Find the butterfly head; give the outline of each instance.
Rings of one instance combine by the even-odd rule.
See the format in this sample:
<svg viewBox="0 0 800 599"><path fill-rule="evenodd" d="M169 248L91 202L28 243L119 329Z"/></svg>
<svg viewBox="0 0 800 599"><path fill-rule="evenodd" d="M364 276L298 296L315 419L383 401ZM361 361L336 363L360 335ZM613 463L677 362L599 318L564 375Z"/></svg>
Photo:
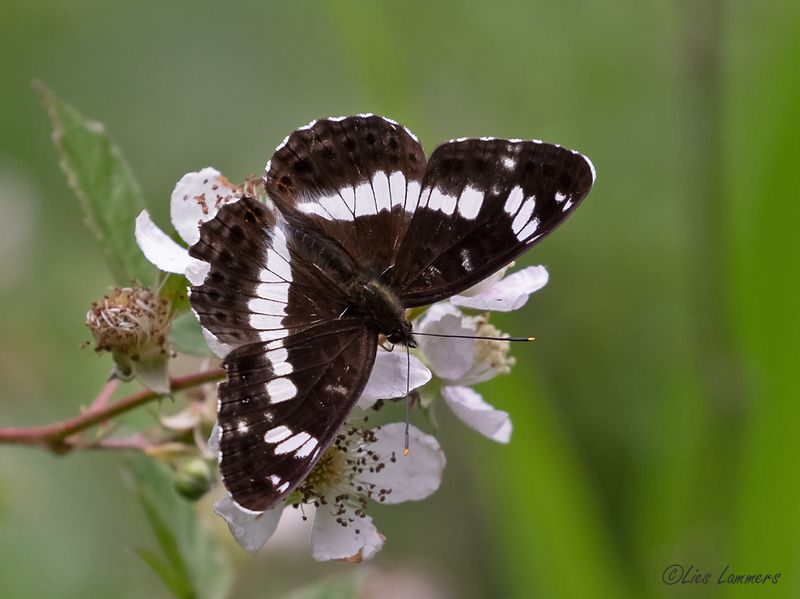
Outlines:
<svg viewBox="0 0 800 599"><path fill-rule="evenodd" d="M385 334L388 343L404 345L410 348L416 347L417 345L412 333L412 325L408 319L403 318L399 324L400 326L390 331Z"/></svg>

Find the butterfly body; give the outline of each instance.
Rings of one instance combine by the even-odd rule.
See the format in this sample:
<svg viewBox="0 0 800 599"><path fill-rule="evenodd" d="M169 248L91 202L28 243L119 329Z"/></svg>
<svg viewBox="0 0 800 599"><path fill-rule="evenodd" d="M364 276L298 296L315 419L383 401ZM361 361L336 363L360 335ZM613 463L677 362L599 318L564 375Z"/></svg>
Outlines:
<svg viewBox="0 0 800 599"><path fill-rule="evenodd" d="M405 309L391 288L374 275L355 279L350 286L352 300L348 307L348 312L355 316L361 317L370 329L384 335L390 343L402 344L411 347L417 346L413 338L411 324L405 316Z"/></svg>
<svg viewBox="0 0 800 599"><path fill-rule="evenodd" d="M265 205L248 195L221 208L215 218L200 226L200 241L189 249L191 255L209 265L204 282L191 288L191 304L208 334L227 351L223 361L229 379L219 386L220 470L225 486L239 506L255 511L270 509L290 494L316 464L362 393L373 366L380 334L392 343L416 346L405 309L440 301L469 288L509 263L551 232L580 204L594 182L594 170L588 159L574 151L537 141L464 138L441 144L427 160L416 137L398 123L371 114L316 121L295 131L280 145L267 166L264 182L269 200Z"/></svg>

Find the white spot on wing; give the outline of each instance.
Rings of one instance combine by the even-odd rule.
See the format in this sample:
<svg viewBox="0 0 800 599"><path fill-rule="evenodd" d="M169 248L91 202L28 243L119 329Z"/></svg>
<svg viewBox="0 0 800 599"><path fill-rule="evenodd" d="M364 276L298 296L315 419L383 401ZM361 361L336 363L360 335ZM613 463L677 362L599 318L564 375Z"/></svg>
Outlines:
<svg viewBox="0 0 800 599"><path fill-rule="evenodd" d="M298 449L312 437L307 432L300 432L289 438L281 443L275 448L274 453L277 455L294 452Z"/></svg>
<svg viewBox="0 0 800 599"><path fill-rule="evenodd" d="M301 458L308 456L317 446L318 442L315 438L312 437L302 445L296 453L296 457Z"/></svg>
<svg viewBox="0 0 800 599"><path fill-rule="evenodd" d="M566 195L560 192L556 192L555 195L555 201L559 203L563 202L567 197Z"/></svg>
<svg viewBox="0 0 800 599"><path fill-rule="evenodd" d="M279 493L282 493L288 489L290 483L288 481L284 483L277 489Z"/></svg>
<svg viewBox="0 0 800 599"><path fill-rule="evenodd" d="M279 403L293 399L296 395L297 389L293 383L288 378L279 378L273 380L266 384L266 391L270 398L270 403L273 404Z"/></svg>
<svg viewBox="0 0 800 599"><path fill-rule="evenodd" d="M392 206L405 206L406 190L406 180L404 174L399 171L394 171L389 178L389 186Z"/></svg>
<svg viewBox="0 0 800 599"><path fill-rule="evenodd" d="M281 281L280 282L264 283L259 284L256 289L256 294L260 298L285 304L288 300L289 283Z"/></svg>
<svg viewBox="0 0 800 599"><path fill-rule="evenodd" d="M463 190L458 202L458 210L461 217L471 220L477 216L482 206L484 195L481 191L468 185Z"/></svg>
<svg viewBox="0 0 800 599"><path fill-rule="evenodd" d="M348 209L351 214L355 214L356 203L355 194L355 189L351 186L346 186L339 191L339 192Z"/></svg>
<svg viewBox="0 0 800 599"><path fill-rule="evenodd" d="M273 373L277 376L285 376L289 374L293 371L292 365L287 361L288 353L286 349L282 348L269 352L268 357L272 365Z"/></svg>
<svg viewBox="0 0 800 599"><path fill-rule="evenodd" d="M286 303L284 302L260 298L253 298L248 301L248 310L255 313L274 316L284 316Z"/></svg>
<svg viewBox="0 0 800 599"><path fill-rule="evenodd" d="M509 156L504 156L502 159L503 166L508 170L513 170L516 165L516 163L515 159Z"/></svg>
<svg viewBox="0 0 800 599"><path fill-rule="evenodd" d="M431 193L428 199L427 206L431 210L441 210L443 204L445 200L448 196L442 193L438 188L434 188Z"/></svg>
<svg viewBox="0 0 800 599"><path fill-rule="evenodd" d="M277 147L275 151L276 152L280 151L285 146L289 139L290 135L287 135Z"/></svg>
<svg viewBox="0 0 800 599"><path fill-rule="evenodd" d="M328 217L335 220L343 220L352 221L354 217L347 205L340 195L338 193L330 196L322 196L317 200L330 216Z"/></svg>
<svg viewBox="0 0 800 599"><path fill-rule="evenodd" d="M515 186L510 192L505 204L504 207L505 212L512 216L517 213L524 197L521 187Z"/></svg>
<svg viewBox="0 0 800 599"><path fill-rule="evenodd" d="M407 186L406 200L405 207L406 212L412 213L415 212L420 201L421 188L420 183L414 180L409 180Z"/></svg>
<svg viewBox="0 0 800 599"><path fill-rule="evenodd" d="M308 202L306 203L301 203L297 204L297 207L300 212L307 214L321 217L326 219L330 219L329 214L317 203Z"/></svg>
<svg viewBox="0 0 800 599"><path fill-rule="evenodd" d="M283 317L279 316L272 316L258 313L250 314L249 323L252 328L258 330L270 330L282 328L282 323Z"/></svg>
<svg viewBox="0 0 800 599"><path fill-rule="evenodd" d="M287 427L283 425L281 425L271 429L267 431L264 436L264 442L272 444L282 441L292 435L292 431Z"/></svg>
<svg viewBox="0 0 800 599"><path fill-rule="evenodd" d="M467 248L463 248L460 253L462 260L462 265L466 271L472 271L473 267L469 251Z"/></svg>
<svg viewBox="0 0 800 599"><path fill-rule="evenodd" d="M269 284L274 283L284 283L283 279L282 279L273 272L268 268L264 268L259 273L259 280L263 283Z"/></svg>
<svg viewBox="0 0 800 599"><path fill-rule="evenodd" d="M457 197L449 195L444 195L442 201L441 208L440 208L442 212L448 215L452 215L455 210L457 201Z"/></svg>
<svg viewBox="0 0 800 599"><path fill-rule="evenodd" d="M538 218L533 218L517 235L518 240L522 241L529 237L535 233L539 227L540 222Z"/></svg>
<svg viewBox="0 0 800 599"><path fill-rule="evenodd" d="M596 179L596 171L594 166L592 162L587 156L583 155L582 156L586 161L590 169L592 177L592 183L594 183Z"/></svg>
<svg viewBox="0 0 800 599"><path fill-rule="evenodd" d="M285 281L292 281L291 273L291 269L287 261L276 251L272 249L267 249L267 267L281 279Z"/></svg>
<svg viewBox="0 0 800 599"><path fill-rule="evenodd" d="M526 199L513 221L512 226L514 233L518 234L528 223L532 215L535 208L535 197L532 196Z"/></svg>
<svg viewBox="0 0 800 599"><path fill-rule="evenodd" d="M391 183L385 172L381 171L377 171L373 177L372 182L372 187L378 212L385 210L390 210L392 203L389 184Z"/></svg>
<svg viewBox="0 0 800 599"><path fill-rule="evenodd" d="M376 205L371 186L367 181L355 187L355 216L358 217L371 214L376 214Z"/></svg>
<svg viewBox="0 0 800 599"><path fill-rule="evenodd" d="M246 420L240 420L237 425L237 431L241 434L245 434L249 431L249 427Z"/></svg>

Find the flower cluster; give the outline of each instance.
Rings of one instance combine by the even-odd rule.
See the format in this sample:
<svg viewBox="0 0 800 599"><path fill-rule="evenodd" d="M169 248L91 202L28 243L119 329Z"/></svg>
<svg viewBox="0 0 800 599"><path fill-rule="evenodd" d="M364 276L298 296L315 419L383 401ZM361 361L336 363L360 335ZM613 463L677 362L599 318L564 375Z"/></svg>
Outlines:
<svg viewBox="0 0 800 599"><path fill-rule="evenodd" d="M314 513L311 529L312 554L316 559L358 561L371 558L382 547L384 539L366 512L372 502L391 504L426 498L438 489L445 464L444 454L435 437L412 426L408 428L410 453L404 457L406 423L402 422L372 427L367 425L371 408L378 408L382 400L405 398L408 389L417 390L424 410L440 399L467 425L500 444L509 442L512 428L509 415L486 402L473 386L510 371L514 363L505 336L489 322L489 311L513 311L523 306L531 294L547 284L547 270L535 265L505 276L508 266L464 293L430 307L415 318L412 329L419 334L409 367L405 353L379 350L371 376L354 412L306 479L282 505L260 514L243 509L226 493L213 509L225 519L236 540L248 551L258 551L274 533L285 507L300 508ZM242 192L212 168L185 175L178 183L171 197L172 224L187 246L199 240L198 225L213 218L223 204L236 201ZM186 249L157 227L145 211L137 219L136 238L144 254L163 271L185 274L192 283L202 283L208 265L190 257ZM210 347L222 356L225 350L211 335L205 334ZM216 426L207 446L215 456L217 451L218 433Z"/></svg>

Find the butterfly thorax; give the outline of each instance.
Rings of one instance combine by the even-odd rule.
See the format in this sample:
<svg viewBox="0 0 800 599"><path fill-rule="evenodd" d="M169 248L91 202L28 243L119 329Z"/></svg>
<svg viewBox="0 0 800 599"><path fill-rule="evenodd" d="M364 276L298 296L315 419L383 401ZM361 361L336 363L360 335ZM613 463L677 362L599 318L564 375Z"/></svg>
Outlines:
<svg viewBox="0 0 800 599"><path fill-rule="evenodd" d="M354 279L347 287L347 292L351 303L347 314L356 315L365 319L368 327L384 335L390 343L406 345L410 347L416 346L412 333L412 327L405 315L405 310L396 295L389 286L381 282L379 278L368 275L363 275Z"/></svg>

